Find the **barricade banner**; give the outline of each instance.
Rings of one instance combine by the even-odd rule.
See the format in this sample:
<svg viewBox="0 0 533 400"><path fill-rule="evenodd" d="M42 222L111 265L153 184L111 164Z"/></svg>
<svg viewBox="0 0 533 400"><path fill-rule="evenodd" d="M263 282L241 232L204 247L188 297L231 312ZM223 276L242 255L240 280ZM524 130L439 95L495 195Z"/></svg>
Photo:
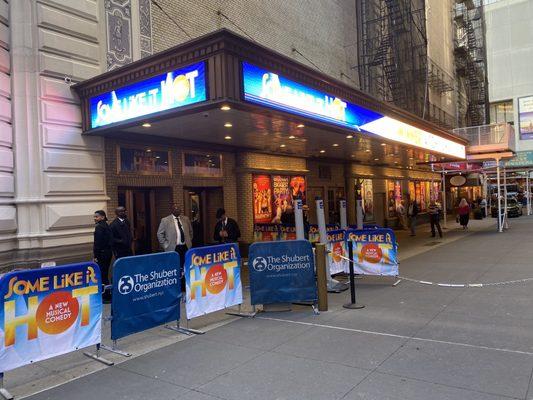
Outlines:
<svg viewBox="0 0 533 400"><path fill-rule="evenodd" d="M296 240L296 230L295 225L281 224L279 227L280 231L279 238L279 240Z"/></svg>
<svg viewBox="0 0 533 400"><path fill-rule="evenodd" d="M180 278L180 263L179 254L175 252L167 252L119 258L113 265L113 290L112 305L111 338L116 340L134 333L143 331L165 323L179 320L181 291Z"/></svg>
<svg viewBox="0 0 533 400"><path fill-rule="evenodd" d="M319 230L318 225L314 224L310 224L312 225L309 225L309 241L312 243L318 243L320 240L320 234ZM340 229L340 226L336 224L326 224L326 232L330 232L333 231Z"/></svg>
<svg viewBox="0 0 533 400"><path fill-rule="evenodd" d="M100 343L101 339L101 326L102 308L100 271L96 263L89 262L55 267L10 272L0 277L0 373L34 362L47 359Z"/></svg>
<svg viewBox="0 0 533 400"><path fill-rule="evenodd" d="M399 275L397 257L397 245L395 235L391 229L385 228L365 230L346 230L346 240L353 242L354 270L356 274L396 276Z"/></svg>
<svg viewBox="0 0 533 400"><path fill-rule="evenodd" d="M240 271L241 267L241 260L238 245L234 243L188 249L185 259L186 305L187 320L242 303L243 299Z"/></svg>
<svg viewBox="0 0 533 400"><path fill-rule="evenodd" d="M347 243L345 240L345 231L343 230L328 231L328 241L327 246L329 267L331 275L340 273L344 272L349 273L349 262L344 257L348 257L347 247Z"/></svg>
<svg viewBox="0 0 533 400"><path fill-rule="evenodd" d="M277 224L254 224L254 241L271 241L278 240L279 233L279 229Z"/></svg>
<svg viewBox="0 0 533 400"><path fill-rule="evenodd" d="M287 302L310 301L317 301L317 291L314 267L314 258L311 243L305 240L293 240L289 241L263 242L253 243L249 249L249 262L251 305Z"/></svg>

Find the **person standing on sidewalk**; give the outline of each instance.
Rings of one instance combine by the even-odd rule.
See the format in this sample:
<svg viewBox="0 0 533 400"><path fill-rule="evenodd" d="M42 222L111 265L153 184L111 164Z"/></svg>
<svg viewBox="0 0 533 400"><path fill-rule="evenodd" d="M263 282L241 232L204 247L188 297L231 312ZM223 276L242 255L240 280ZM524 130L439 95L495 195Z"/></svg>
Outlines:
<svg viewBox="0 0 533 400"><path fill-rule="evenodd" d="M470 206L465 198L462 198L460 202L458 207L458 211L459 221L464 230L467 230L468 228L470 210Z"/></svg>
<svg viewBox="0 0 533 400"><path fill-rule="evenodd" d="M401 200L396 210L399 221L402 228L402 229L407 230L408 228L407 218L407 214L405 206L405 201Z"/></svg>
<svg viewBox="0 0 533 400"><path fill-rule="evenodd" d="M178 205L174 205L172 209L172 213L166 217L162 218L157 233L157 237L162 249L166 252L174 251L178 253L180 260L180 271L182 290L185 291L184 268L185 256L188 249L192 248L193 232L192 225L188 217L182 215L181 209Z"/></svg>
<svg viewBox="0 0 533 400"><path fill-rule="evenodd" d="M443 236L442 231L440 224L441 207L437 204L435 200L431 200L428 210L430 221L432 237L435 237L435 228L437 228L440 238L444 237Z"/></svg>
<svg viewBox="0 0 533 400"><path fill-rule="evenodd" d="M133 255L132 246L133 239L130 222L128 221L125 207L120 206L115 209L116 217L110 225L113 236L113 252L116 259Z"/></svg>
<svg viewBox="0 0 533 400"><path fill-rule="evenodd" d="M112 256L113 235L109 226L108 225L105 211L101 210L97 210L94 214L95 229L94 234L93 253L94 261L99 267L101 272L102 286L110 285L109 272ZM110 292L103 290L103 299L107 304L110 300Z"/></svg>
<svg viewBox="0 0 533 400"><path fill-rule="evenodd" d="M225 243L236 243L241 235L237 222L233 219L226 216L226 212L223 208L219 208L216 213L216 217L218 221L215 227L214 236L214 240L220 244Z"/></svg>
<svg viewBox="0 0 533 400"><path fill-rule="evenodd" d="M416 235L415 231L416 227L417 217L419 210L418 206L415 200L411 199L409 199L409 203L407 213L408 220L409 226L411 232L410 236L414 236Z"/></svg>

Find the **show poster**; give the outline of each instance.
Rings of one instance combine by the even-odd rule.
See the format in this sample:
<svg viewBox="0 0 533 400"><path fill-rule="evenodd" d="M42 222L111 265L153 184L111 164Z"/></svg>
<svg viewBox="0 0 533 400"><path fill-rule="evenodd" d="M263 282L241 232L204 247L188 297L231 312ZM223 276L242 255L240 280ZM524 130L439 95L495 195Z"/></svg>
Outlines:
<svg viewBox="0 0 533 400"><path fill-rule="evenodd" d="M270 223L272 219L272 202L271 181L271 177L268 175L253 175L253 195L254 223Z"/></svg>
<svg viewBox="0 0 533 400"><path fill-rule="evenodd" d="M113 279L116 283L113 287L111 333L111 338L114 340L167 323L179 320L180 314L181 285L180 280L180 259L177 252L162 252L158 253L119 258L113 265Z"/></svg>
<svg viewBox="0 0 533 400"><path fill-rule="evenodd" d="M329 266L330 270L330 274L332 275L344 272L348 272L349 268L349 263L344 257L348 257L344 230L336 230L328 232L328 241L327 245Z"/></svg>
<svg viewBox="0 0 533 400"><path fill-rule="evenodd" d="M302 204L306 204L306 186L305 177L303 176L293 176L290 180L290 187L292 199L293 201L297 199L301 199L302 200Z"/></svg>
<svg viewBox="0 0 533 400"><path fill-rule="evenodd" d="M89 262L62 266L10 272L0 277L0 373L31 363L51 358L93 345L101 343L101 328L102 308L100 271L96 263Z"/></svg>
<svg viewBox="0 0 533 400"><path fill-rule="evenodd" d="M519 118L519 130L521 139L533 139L533 96L526 97L518 98Z"/></svg>
<svg viewBox="0 0 533 400"><path fill-rule="evenodd" d="M396 276L399 275L397 257L397 244L394 232L391 229L383 228L371 230L350 230L346 231L346 240L352 242L354 259L354 270L355 274L370 275Z"/></svg>
<svg viewBox="0 0 533 400"><path fill-rule="evenodd" d="M282 214L286 212L287 208L290 206L292 207L293 200L289 188L289 176L275 175L272 178L273 194L274 216L271 223L280 223Z"/></svg>
<svg viewBox="0 0 533 400"><path fill-rule="evenodd" d="M363 205L364 215L364 221L366 222L374 220L374 215L373 192L373 183L371 179L364 179L361 186L362 194Z"/></svg>
<svg viewBox="0 0 533 400"><path fill-rule="evenodd" d="M296 227L293 225L287 225L281 224L279 227L279 240L296 240Z"/></svg>
<svg viewBox="0 0 533 400"><path fill-rule="evenodd" d="M240 271L241 267L241 259L237 243L232 243L213 246L194 248L187 251L185 258L186 302L186 308L187 320L237 305L242 304L243 300Z"/></svg>

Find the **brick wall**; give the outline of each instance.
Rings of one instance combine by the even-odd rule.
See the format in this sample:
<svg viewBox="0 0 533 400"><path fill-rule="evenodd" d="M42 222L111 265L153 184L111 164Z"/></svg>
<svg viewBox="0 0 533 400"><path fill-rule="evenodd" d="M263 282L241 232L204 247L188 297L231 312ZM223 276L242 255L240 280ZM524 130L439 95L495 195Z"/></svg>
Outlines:
<svg viewBox="0 0 533 400"><path fill-rule="evenodd" d="M351 0L271 0L267 1L255 0L205 0L201 1L189 0L158 0L158 3L173 20L179 24L181 30L157 7L152 7L153 33L153 45L155 53L221 28L227 28L243 36L247 36L261 44L331 76L341 80L350 85L356 85L357 77L352 68L356 63L356 46L355 1ZM216 15L219 10L224 15ZM299 52L293 52L294 47Z"/></svg>

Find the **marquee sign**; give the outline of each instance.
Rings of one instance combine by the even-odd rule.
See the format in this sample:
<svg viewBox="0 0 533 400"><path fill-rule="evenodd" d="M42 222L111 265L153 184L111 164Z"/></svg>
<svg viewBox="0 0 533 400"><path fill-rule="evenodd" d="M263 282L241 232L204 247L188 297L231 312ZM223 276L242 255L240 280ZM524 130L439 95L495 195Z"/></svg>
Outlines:
<svg viewBox="0 0 533 400"><path fill-rule="evenodd" d="M322 121L353 129L357 129L362 124L381 118L381 114L366 109L338 98L303 85L249 63L242 62L243 72L244 100Z"/></svg>
<svg viewBox="0 0 533 400"><path fill-rule="evenodd" d="M242 62L244 95L245 100L251 102L324 122L335 124L352 130L368 132L381 137L458 158L465 158L465 146L402 122L325 93L288 79L280 75L246 62Z"/></svg>
<svg viewBox="0 0 533 400"><path fill-rule="evenodd" d="M91 125L92 129L142 116L201 102L206 100L205 62L201 62L138 82L107 93L90 98Z"/></svg>

